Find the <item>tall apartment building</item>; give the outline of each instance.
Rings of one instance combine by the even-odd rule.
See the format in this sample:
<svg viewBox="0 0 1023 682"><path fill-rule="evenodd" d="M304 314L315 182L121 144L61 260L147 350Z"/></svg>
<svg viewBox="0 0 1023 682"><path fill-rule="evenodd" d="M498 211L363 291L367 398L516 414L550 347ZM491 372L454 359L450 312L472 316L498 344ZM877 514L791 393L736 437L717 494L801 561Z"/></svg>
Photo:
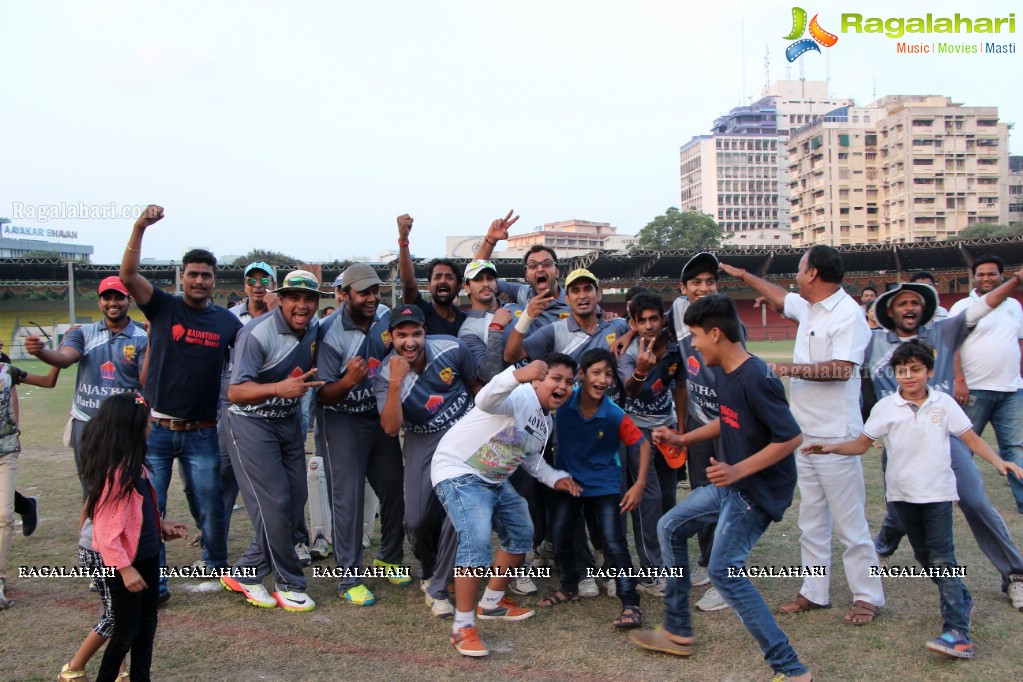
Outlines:
<svg viewBox="0 0 1023 682"><path fill-rule="evenodd" d="M506 248L494 256L507 257L517 257L523 255L532 246L538 244L553 248L559 257L573 257L601 250L625 250L635 239L635 235L617 235L617 229L608 223L573 219L543 224L527 233L516 235L510 235L506 243ZM453 236L447 238L447 246L446 250L448 257L472 257L482 240L482 236Z"/></svg>
<svg viewBox="0 0 1023 682"><path fill-rule="evenodd" d="M908 243L947 239L974 222L1008 222L1008 196L1007 125L999 122L997 107L965 107L943 96L887 96L865 107L842 107L795 132L788 143L791 243L797 247L815 244Z"/></svg>
<svg viewBox="0 0 1023 682"><path fill-rule="evenodd" d="M1019 155L1009 155L1008 199L1008 220L1010 224L1023 222L1023 156Z"/></svg>
<svg viewBox="0 0 1023 682"><path fill-rule="evenodd" d="M704 212L715 219L724 232L723 242L744 246L788 245L790 241L786 141L791 133L818 117L838 107L852 104L851 100L829 97L826 81L777 81L763 91L761 99L748 105L737 107L714 121L711 134L697 136L680 148L680 168L681 210Z"/></svg>

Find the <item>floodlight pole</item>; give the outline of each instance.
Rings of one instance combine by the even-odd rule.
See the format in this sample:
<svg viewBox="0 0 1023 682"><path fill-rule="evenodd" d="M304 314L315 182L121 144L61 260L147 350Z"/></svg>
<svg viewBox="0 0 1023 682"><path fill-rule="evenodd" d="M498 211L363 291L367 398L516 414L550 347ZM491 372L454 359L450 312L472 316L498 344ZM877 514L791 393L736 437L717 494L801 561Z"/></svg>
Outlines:
<svg viewBox="0 0 1023 682"><path fill-rule="evenodd" d="M75 298L74 262L69 260L67 263L68 273L68 290L69 320L72 327L75 323L76 317ZM54 332L56 335L56 328Z"/></svg>

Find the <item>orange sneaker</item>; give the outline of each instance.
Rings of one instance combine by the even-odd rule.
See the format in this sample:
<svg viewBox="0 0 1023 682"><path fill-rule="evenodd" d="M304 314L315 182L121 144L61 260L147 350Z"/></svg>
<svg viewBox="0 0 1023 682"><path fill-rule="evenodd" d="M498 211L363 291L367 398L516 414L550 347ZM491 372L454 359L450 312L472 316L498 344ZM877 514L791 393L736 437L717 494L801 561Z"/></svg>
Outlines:
<svg viewBox="0 0 1023 682"><path fill-rule="evenodd" d="M451 635L451 642L456 651L464 656L477 657L483 657L489 655L490 652L480 638L475 627L462 627L458 632Z"/></svg>
<svg viewBox="0 0 1023 682"><path fill-rule="evenodd" d="M534 615L534 611L529 609L518 607L510 597L506 596L499 601L497 606L493 608L487 609L480 605L477 608L477 615L480 619L491 620L516 621L524 620Z"/></svg>

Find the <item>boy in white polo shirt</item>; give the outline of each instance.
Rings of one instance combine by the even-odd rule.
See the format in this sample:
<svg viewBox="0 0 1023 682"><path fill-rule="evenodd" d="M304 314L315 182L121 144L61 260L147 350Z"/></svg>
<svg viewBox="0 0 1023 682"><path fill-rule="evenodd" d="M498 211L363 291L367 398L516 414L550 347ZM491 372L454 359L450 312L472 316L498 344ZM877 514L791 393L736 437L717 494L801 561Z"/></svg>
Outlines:
<svg viewBox="0 0 1023 682"><path fill-rule="evenodd" d="M958 436L972 451L995 466L1003 476L1009 471L1023 480L1023 469L1000 459L986 443L971 430L971 421L950 395L930 389L927 382L933 374L934 350L920 340L910 340L900 345L892 354L889 364L899 384L899 390L879 401L873 408L859 439L838 444L810 444L803 450L808 454L862 455L876 439L882 439L889 455L885 476L888 501L893 503L905 528L916 558L939 588L944 629L941 635L927 642L927 648L956 658L972 658L974 648L969 638L970 614L973 599L958 576L952 532L952 502L958 500L955 476L951 467L950 434Z"/></svg>

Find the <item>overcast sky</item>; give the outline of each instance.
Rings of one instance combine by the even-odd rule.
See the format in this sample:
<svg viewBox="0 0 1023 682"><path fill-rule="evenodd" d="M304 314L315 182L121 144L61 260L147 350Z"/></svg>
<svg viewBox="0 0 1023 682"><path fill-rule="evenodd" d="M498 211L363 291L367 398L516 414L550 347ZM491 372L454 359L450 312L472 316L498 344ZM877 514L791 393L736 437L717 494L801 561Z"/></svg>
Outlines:
<svg viewBox="0 0 1023 682"><path fill-rule="evenodd" d="M758 97L765 81L765 48L769 56L770 81L786 78L792 2L734 0L724 3L671 0L569 0L395 1L385 3L137 2L8 2L1 5L0 214L19 226L78 231L78 242L95 245L94 262L118 262L134 218L33 220L23 216L30 206L72 205L129 207L158 202L168 216L146 235L143 257L178 258L185 246L204 246L225 255L264 247L313 261L375 255L396 242L395 216L408 211L416 220L411 239L416 256L441 256L446 235L482 234L491 219L514 207L522 216L513 233L522 233L542 223L573 218L609 222L629 235L678 201L678 148L730 108ZM926 14L1004 17L1021 7L1017 2L916 2L911 0L818 2L800 4L840 41L822 54L808 53L791 66L791 78L825 79L830 61L831 93L864 104L885 94L943 94L968 105L997 105L1003 121L1023 123L1020 55L896 55L896 41L883 36L840 32L841 11L885 18ZM949 41L977 44L985 35L946 36ZM1009 143L1014 154L1023 152L1018 128ZM1001 34L999 43L1017 43L1017 34ZM930 43L941 36L906 37Z"/></svg>

